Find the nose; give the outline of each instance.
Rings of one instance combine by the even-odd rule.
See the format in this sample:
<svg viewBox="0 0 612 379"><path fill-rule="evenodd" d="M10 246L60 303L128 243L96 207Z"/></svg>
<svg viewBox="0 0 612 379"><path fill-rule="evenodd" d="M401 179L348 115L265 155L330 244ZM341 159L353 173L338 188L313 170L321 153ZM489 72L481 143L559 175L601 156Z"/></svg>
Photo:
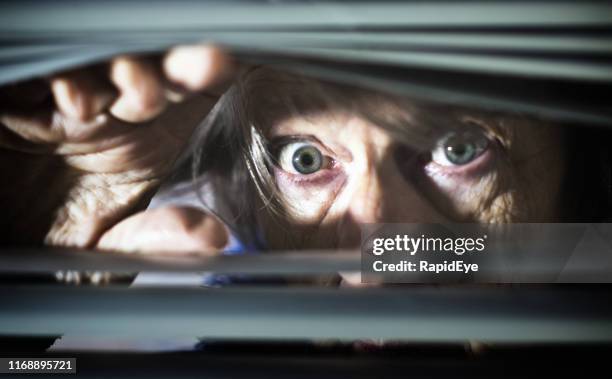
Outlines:
<svg viewBox="0 0 612 379"><path fill-rule="evenodd" d="M414 184L408 181L392 159L386 159L377 165L364 176L357 178L346 215L356 223L395 223L424 222L433 211L425 198L419 193Z"/></svg>
<svg viewBox="0 0 612 379"><path fill-rule="evenodd" d="M340 238L340 246L346 248L358 246L361 238L361 228L362 224L385 223L433 223L443 221L442 217L432 204L409 178L404 167L394 158L392 153L368 163L365 170L359 175L353 175L352 180L347 189L349 190L347 205L338 227L338 234Z"/></svg>

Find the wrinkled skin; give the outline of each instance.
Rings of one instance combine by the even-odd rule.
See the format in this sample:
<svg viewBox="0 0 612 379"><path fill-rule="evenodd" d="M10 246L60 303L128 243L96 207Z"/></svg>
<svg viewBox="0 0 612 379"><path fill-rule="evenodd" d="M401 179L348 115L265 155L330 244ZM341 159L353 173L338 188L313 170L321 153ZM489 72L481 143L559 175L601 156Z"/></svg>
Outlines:
<svg viewBox="0 0 612 379"><path fill-rule="evenodd" d="M262 216L270 246L274 248L285 248L289 245L301 248L350 247L358 246L360 235L359 224L387 222L391 223L464 222L487 223L530 222L559 222L561 218L561 198L564 169L563 132L557 127L520 119L506 118L502 127L483 116L472 115L489 141L488 147L477 157L465 164L455 166L430 158L431 152L413 152L386 131L364 119L350 114L340 114L328 110L306 117L290 116L270 126L269 138L306 136L308 144L315 145L330 162L330 166L310 175L300 175L287 161L286 168L275 167L275 176L286 217L280 224L290 222L284 233L279 233L272 216Z"/></svg>
<svg viewBox="0 0 612 379"><path fill-rule="evenodd" d="M120 56L106 65L62 73L45 80L16 84L1 89L0 165L6 181L0 192L0 202L4 211L2 226L9 242L30 244L43 242L52 245L106 248L120 250L143 250L160 249L181 244L190 250L215 251L226 244L226 229L212 217L192 209L170 208L153 212L150 219L131 215L142 209L169 171L195 128L211 109L238 69L232 60L218 49L204 46L174 48L162 58ZM154 238L131 238L142 232ZM164 245L159 243L159 235L165 235Z"/></svg>
<svg viewBox="0 0 612 379"><path fill-rule="evenodd" d="M379 223L471 222L476 223L558 222L563 219L563 180L567 174L565 130L553 124L520 116L425 103L309 81L264 69L252 73L251 88L245 91L251 97L249 113L254 118L275 152L274 179L282 205L280 220L269 212L259 212L268 247L277 249L304 248L357 247L360 240L360 223ZM304 148L317 151L322 162L309 168L311 172L300 172L294 160ZM444 147L475 147L474 153L461 162L450 162ZM445 143L447 136L461 136L453 143Z"/></svg>
<svg viewBox="0 0 612 379"><path fill-rule="evenodd" d="M107 65L59 74L44 82L23 83L1 89L1 107L0 164L10 186L3 186L0 195L1 207L6 210L2 226L18 242L87 247L123 251L163 251L214 253L227 244L227 231L220 221L198 209L179 206L142 210L181 153L196 125L203 119L240 69L231 59L215 48L194 46L173 49L162 58L118 57ZM325 164L316 172L304 176L291 167L291 156L272 168L284 209L282 221L263 211L259 223L271 248L353 247L358 243L360 222L432 222L452 220L489 223L526 221L547 222L559 220L560 197L564 163L563 136L559 128L511 116L501 120L484 114L460 113L456 119L477 127L489 144L469 163L458 165L436 162L441 152L406 150L399 140L372 121L339 109L322 109L307 116L276 113L264 132L269 141L291 136L293 142L306 140L323 154ZM291 91L302 91L300 96L308 97L307 88L275 88L272 80L267 90L271 96L291 96Z"/></svg>

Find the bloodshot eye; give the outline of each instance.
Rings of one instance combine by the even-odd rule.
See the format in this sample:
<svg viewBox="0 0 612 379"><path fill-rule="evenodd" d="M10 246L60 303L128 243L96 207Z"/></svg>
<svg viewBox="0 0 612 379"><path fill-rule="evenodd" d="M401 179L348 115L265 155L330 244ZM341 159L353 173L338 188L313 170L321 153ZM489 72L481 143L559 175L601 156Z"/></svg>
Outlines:
<svg viewBox="0 0 612 379"><path fill-rule="evenodd" d="M461 166L466 165L473 161L486 151L490 142L488 138L483 133L468 132L464 133L451 133L442 138L437 144L432 153L432 161L441 166Z"/></svg>

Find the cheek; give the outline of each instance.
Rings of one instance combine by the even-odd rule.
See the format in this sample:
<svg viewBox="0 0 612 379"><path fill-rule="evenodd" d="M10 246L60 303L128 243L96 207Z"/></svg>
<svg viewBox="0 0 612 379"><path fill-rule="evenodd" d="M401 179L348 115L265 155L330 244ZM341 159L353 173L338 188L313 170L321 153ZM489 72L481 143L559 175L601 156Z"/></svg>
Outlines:
<svg viewBox="0 0 612 379"><path fill-rule="evenodd" d="M471 178L468 180L456 177L449 177L442 175L431 175L428 179L432 188L432 201L436 203L437 207L443 211L446 216L460 221L483 222L493 222L492 218L503 217L502 215L509 210L504 207L500 207L496 199L499 195L500 185L500 174L496 172L492 172L478 178Z"/></svg>
<svg viewBox="0 0 612 379"><path fill-rule="evenodd" d="M539 166L541 160L536 159L522 165L512 164L495 164L487 174L477 177L448 176L429 173L427 178L431 192L435 194L433 201L442 206L449 217L463 221L486 223L532 222L550 222L555 214L556 192L551 186L559 183L554 167L547 170L537 170L538 175L534 175L533 166Z"/></svg>
<svg viewBox="0 0 612 379"><path fill-rule="evenodd" d="M430 200L445 216L458 221L471 221L476 222L485 221L482 216L493 203L499 192L504 177L507 170L502 167L494 151L487 151L473 162L464 166L444 167L432 162L425 165L420 183L421 189ZM498 212L506 212L500 208Z"/></svg>
<svg viewBox="0 0 612 379"><path fill-rule="evenodd" d="M318 180L311 182L295 180L281 170L275 170L275 177L281 201L289 218L289 222L296 224L311 224L320 222L325 216L329 210L333 205L336 198L346 179L344 174L338 173L331 174L326 178L318 178Z"/></svg>

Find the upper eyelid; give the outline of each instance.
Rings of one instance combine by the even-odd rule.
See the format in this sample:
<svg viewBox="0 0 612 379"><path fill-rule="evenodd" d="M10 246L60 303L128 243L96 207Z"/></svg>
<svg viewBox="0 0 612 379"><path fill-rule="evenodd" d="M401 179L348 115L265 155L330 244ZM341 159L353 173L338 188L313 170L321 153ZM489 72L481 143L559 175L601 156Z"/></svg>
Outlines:
<svg viewBox="0 0 612 379"><path fill-rule="evenodd" d="M445 139L454 134L460 134L470 132L478 133L490 141L498 139L497 133L495 133L495 129L491 126L491 121L471 116L465 116L461 117L456 117L449 121L449 125L442 127L431 127L432 134L426 137L426 141L420 146L412 145L407 141L408 146L412 146L415 150L421 153L426 153L438 148Z"/></svg>
<svg viewBox="0 0 612 379"><path fill-rule="evenodd" d="M448 138L453 135L458 135L466 133L474 133L476 137L484 137L490 141L493 141L496 137L492 130L485 123L471 118L466 120L461 120L461 124L454 128L450 128L433 138L434 140L432 148L436 148Z"/></svg>
<svg viewBox="0 0 612 379"><path fill-rule="evenodd" d="M479 132L491 141L499 139L499 130L495 127L499 122L499 120L489 119L484 118L480 117L476 117L471 115L467 115L459 119L461 126L459 130L464 131L468 131L475 130Z"/></svg>
<svg viewBox="0 0 612 379"><path fill-rule="evenodd" d="M271 151L275 154L279 153L280 148L289 144L290 143L309 142L314 144L321 149L324 154L335 156L337 155L333 150L321 142L318 138L313 135L288 135L271 138L270 143Z"/></svg>
<svg viewBox="0 0 612 379"><path fill-rule="evenodd" d="M477 130L485 134L490 134L493 130L494 120L488 119L467 114L468 115L463 115L454 117L450 122L451 122L453 126L448 128L445 133L458 132L470 131Z"/></svg>

